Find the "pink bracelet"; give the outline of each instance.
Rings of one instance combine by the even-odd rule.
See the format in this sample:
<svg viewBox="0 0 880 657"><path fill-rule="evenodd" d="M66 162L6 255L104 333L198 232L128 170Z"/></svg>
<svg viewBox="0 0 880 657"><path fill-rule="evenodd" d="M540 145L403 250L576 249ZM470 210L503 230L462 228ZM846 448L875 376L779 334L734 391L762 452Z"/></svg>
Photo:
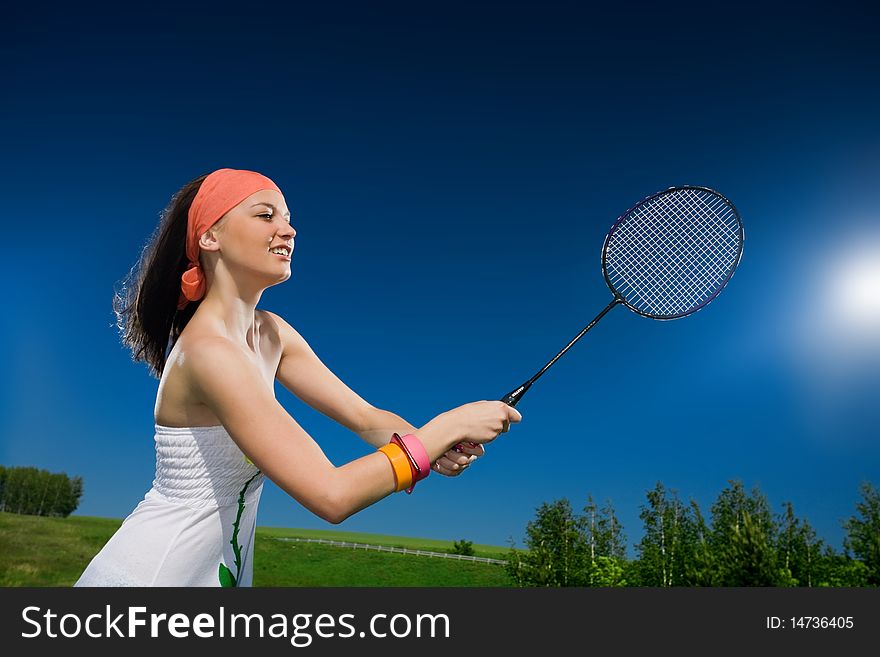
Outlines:
<svg viewBox="0 0 880 657"><path fill-rule="evenodd" d="M431 473L431 466L429 457L427 452L419 438L412 434L408 434L401 437L400 439L405 445L416 461L421 471L420 480L425 478Z"/></svg>
<svg viewBox="0 0 880 657"><path fill-rule="evenodd" d="M428 455L421 442L415 435L409 434L403 437L396 433L392 435L391 443L399 446L406 454L410 462L412 473L412 483L406 490L407 494L411 494L417 482L427 477L430 473L430 461Z"/></svg>

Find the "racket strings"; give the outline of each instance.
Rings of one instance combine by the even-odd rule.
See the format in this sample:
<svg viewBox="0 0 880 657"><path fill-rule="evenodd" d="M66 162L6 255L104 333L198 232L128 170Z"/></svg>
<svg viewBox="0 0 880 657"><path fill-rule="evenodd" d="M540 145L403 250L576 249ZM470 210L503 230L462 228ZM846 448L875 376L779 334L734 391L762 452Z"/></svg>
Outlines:
<svg viewBox="0 0 880 657"><path fill-rule="evenodd" d="M687 232L675 231L674 213L690 222L700 218L689 204L671 203L668 198L660 197L655 207L640 207L633 217L638 220L630 226L632 230L620 231L628 250L622 251L629 268L621 270L621 279L627 283L636 301L643 301L648 310L658 314L678 314L700 303L703 283L711 285L724 275L724 271L719 269L717 255L699 250L699 244L712 244L711 239L719 237L718 213L714 206L698 203L698 210L716 220L704 223L702 231L691 230ZM706 227L712 230L706 235Z"/></svg>
<svg viewBox="0 0 880 657"><path fill-rule="evenodd" d="M606 245L606 272L614 288L631 306L646 314L658 316L678 316L692 312L709 301L726 282L740 253L741 231L737 214L725 199L707 190L678 189L657 196L638 206L616 225Z"/></svg>
<svg viewBox="0 0 880 657"><path fill-rule="evenodd" d="M694 233L678 235L675 241L664 243L656 235L646 231L648 239L648 247L659 254L656 271L651 270L643 258L640 264L645 272L656 274L655 289L656 294L647 295L657 308L661 311L663 297L668 297L674 302L681 302L668 309L682 312L692 305L698 305L702 299L701 290L694 285L701 280L711 284L720 282L726 272L718 267L718 258L709 258L699 247L720 237L716 229L713 234L695 237ZM681 212L681 216L691 221L699 221L700 217L693 212L692 208L678 204L673 205L665 197L659 199L665 212L659 214L660 224L666 235L673 229L670 218L675 218L677 210ZM705 204L704 209L717 216L716 208ZM641 219L645 220L650 218L643 207L639 213ZM707 223L710 228L717 229L718 223ZM687 271L687 265L692 265L691 271ZM680 289L674 289L677 281Z"/></svg>
<svg viewBox="0 0 880 657"><path fill-rule="evenodd" d="M695 237L683 235L672 249L657 234L646 233L647 240L641 244L631 239L626 240L630 250L623 255L638 256L624 258L630 269L621 270L618 282L622 281L627 284L623 290L628 299L644 306L643 310L662 315L682 314L703 302L703 289L706 284L712 285L724 277L724 271L719 269L716 258L709 258L695 248ZM661 215L660 226L666 230L670 229L665 215ZM645 256L646 248L657 254L653 260ZM646 214L643 210L640 214L644 228Z"/></svg>

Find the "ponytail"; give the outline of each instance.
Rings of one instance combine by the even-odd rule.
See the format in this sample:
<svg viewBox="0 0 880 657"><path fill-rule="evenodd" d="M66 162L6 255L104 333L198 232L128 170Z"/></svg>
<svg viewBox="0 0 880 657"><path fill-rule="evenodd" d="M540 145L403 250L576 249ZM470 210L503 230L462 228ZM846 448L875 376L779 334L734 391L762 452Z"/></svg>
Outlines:
<svg viewBox="0 0 880 657"><path fill-rule="evenodd" d="M147 362L151 375L160 380L169 353L199 305L199 301L191 302L181 311L176 310L181 290L181 276L187 268L186 242L189 208L207 173L186 184L176 193L162 213L160 223L144 248L138 262L122 281L119 289L114 291L113 308L121 340L131 351L133 360Z"/></svg>

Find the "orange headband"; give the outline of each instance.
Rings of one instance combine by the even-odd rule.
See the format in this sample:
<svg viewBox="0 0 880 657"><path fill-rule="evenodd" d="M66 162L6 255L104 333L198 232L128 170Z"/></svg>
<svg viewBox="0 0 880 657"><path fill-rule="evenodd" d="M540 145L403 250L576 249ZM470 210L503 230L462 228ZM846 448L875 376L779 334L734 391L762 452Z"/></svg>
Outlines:
<svg viewBox="0 0 880 657"><path fill-rule="evenodd" d="M186 246L186 254L189 260L189 267L181 277L181 291L177 308L181 311L189 302L201 299L206 291L206 279L199 262L200 249L198 243L200 236L212 226L230 210L257 191L269 189L280 191L273 181L262 175L253 171L224 168L214 171L205 178L194 198L188 213L188 226Z"/></svg>

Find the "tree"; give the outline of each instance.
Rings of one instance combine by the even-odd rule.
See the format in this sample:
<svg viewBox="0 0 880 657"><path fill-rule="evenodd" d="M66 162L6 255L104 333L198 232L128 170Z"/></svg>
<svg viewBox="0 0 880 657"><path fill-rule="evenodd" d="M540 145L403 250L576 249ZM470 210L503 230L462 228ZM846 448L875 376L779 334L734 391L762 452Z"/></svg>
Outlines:
<svg viewBox="0 0 880 657"><path fill-rule="evenodd" d="M52 473L32 467L0 467L0 510L14 513L50 516L67 516L77 508L83 489L82 479L78 477L70 478L64 473Z"/></svg>
<svg viewBox="0 0 880 657"><path fill-rule="evenodd" d="M584 508L585 514L581 522L589 551L586 577L588 586L625 586L625 579L621 563L625 561L626 545L622 526L617 518L610 500L598 510L591 494Z"/></svg>
<svg viewBox="0 0 880 657"><path fill-rule="evenodd" d="M806 519L801 520L795 516L791 502L784 503L785 512L779 517L777 533L777 556L780 569L780 584L790 586L800 586L811 587L816 586L822 552L823 543Z"/></svg>
<svg viewBox="0 0 880 657"><path fill-rule="evenodd" d="M595 538L597 555L622 560L626 558L626 539L623 533L623 528L616 516L612 503L609 499L599 512L596 525Z"/></svg>
<svg viewBox="0 0 880 657"><path fill-rule="evenodd" d="M675 491L667 491L662 483L658 482L653 490L647 493L647 504L642 506L640 517L643 521L645 534L637 547L640 557L640 580L643 585L652 586L682 586L688 583L686 578L689 562L694 550L694 537L693 524L685 506L678 498Z"/></svg>
<svg viewBox="0 0 880 657"><path fill-rule="evenodd" d="M8 469L4 466L0 465L0 511L6 511L7 487L7 483L9 475Z"/></svg>
<svg viewBox="0 0 880 657"><path fill-rule="evenodd" d="M595 587L622 587L628 585L626 570L626 561L623 559L605 556L598 556L595 561L589 573L589 585Z"/></svg>
<svg viewBox="0 0 880 657"><path fill-rule="evenodd" d="M77 476L70 479L64 475L67 480L66 495L63 504L59 505L57 509L58 513L64 517L66 517L76 510L83 492L83 481L81 477Z"/></svg>
<svg viewBox="0 0 880 657"><path fill-rule="evenodd" d="M712 508L712 530L710 544L716 566L717 586L772 586L783 583L776 566L776 556L774 547L775 527L766 497L755 487L750 495L746 493L740 481L730 481L730 487L722 490Z"/></svg>
<svg viewBox="0 0 880 657"><path fill-rule="evenodd" d="M880 493L870 482L864 482L860 487L862 500L856 504L857 515L851 517L843 523L846 533L844 544L845 549L852 552L867 568L868 582L875 586L880 585Z"/></svg>
<svg viewBox="0 0 880 657"><path fill-rule="evenodd" d="M564 498L548 504L544 503L537 509L536 518L528 523L526 530L526 540L527 552L518 552L512 548L508 556L507 572L518 585L548 587L581 586L586 584L587 547L585 538L580 527L583 521L575 516L568 499Z"/></svg>
<svg viewBox="0 0 880 657"><path fill-rule="evenodd" d="M688 586L716 586L718 581L718 570L711 544L711 531L704 518L698 504L695 500L691 500L690 511L692 519L693 545L691 556L686 565L686 581Z"/></svg>
<svg viewBox="0 0 880 657"><path fill-rule="evenodd" d="M744 511L739 525L735 528L727 554L729 559L724 586L774 586L789 583L781 579L776 566L775 553L772 546L772 539L760 519L755 520L748 511Z"/></svg>
<svg viewBox="0 0 880 657"><path fill-rule="evenodd" d="M816 580L819 587L864 587L869 586L869 572L867 567L863 562L844 555L837 554L829 545L818 561Z"/></svg>
<svg viewBox="0 0 880 657"><path fill-rule="evenodd" d="M454 541L452 550L452 554L462 555L467 556L473 556L475 552L474 553L473 545L472 541L461 539L463 540L458 541Z"/></svg>

